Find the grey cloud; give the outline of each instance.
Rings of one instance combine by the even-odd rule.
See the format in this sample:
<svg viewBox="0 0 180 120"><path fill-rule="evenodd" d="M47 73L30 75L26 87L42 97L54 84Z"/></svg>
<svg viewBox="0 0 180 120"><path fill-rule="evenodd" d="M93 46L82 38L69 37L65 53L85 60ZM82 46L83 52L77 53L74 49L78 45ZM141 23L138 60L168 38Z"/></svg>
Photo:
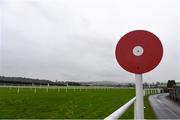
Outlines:
<svg viewBox="0 0 180 120"><path fill-rule="evenodd" d="M178 20L179 14L178 3L174 0L170 1L166 0L154 1L156 0L149 1L137 0L130 3L130 1L111 1L105 0L104 3L97 1L86 1L80 0L74 1L56 0L52 1L48 0L41 1L29 0L21 1L16 0L5 2L1 5L3 9L2 26L2 36L1 40L2 44L1 54L2 62L1 66L2 70L1 75L10 76L20 76L49 79L54 80L94 81L100 81L105 80L123 82L134 82L134 78L133 74L127 72L118 65L115 59L114 52L116 44L121 36L134 29L146 29L152 31L161 39L164 46L164 50L165 54L161 63L156 69L151 72L144 75L144 79L148 82L159 81L166 81L169 79L180 79L180 71L177 65L180 65L178 47L179 49L179 33L180 24Z"/></svg>

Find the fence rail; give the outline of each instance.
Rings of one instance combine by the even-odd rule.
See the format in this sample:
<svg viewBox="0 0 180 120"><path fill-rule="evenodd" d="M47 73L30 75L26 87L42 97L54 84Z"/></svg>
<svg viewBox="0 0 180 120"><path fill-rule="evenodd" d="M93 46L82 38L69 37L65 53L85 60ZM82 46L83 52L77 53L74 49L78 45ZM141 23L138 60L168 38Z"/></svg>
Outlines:
<svg viewBox="0 0 180 120"><path fill-rule="evenodd" d="M134 103L134 108L138 106L135 105L136 104L135 100L136 102L136 97L133 98L129 101L114 112L104 119L105 120L118 120L124 113L124 111L125 113L127 109ZM149 89L144 89L144 96L146 95L157 94L165 92L162 90L164 89L159 88L151 89L147 88ZM137 109L134 109L134 118L136 118L136 111L135 110Z"/></svg>
<svg viewBox="0 0 180 120"><path fill-rule="evenodd" d="M134 98L133 98L121 107L110 115L103 120L115 120L119 119L122 115L134 102L136 98L135 96Z"/></svg>

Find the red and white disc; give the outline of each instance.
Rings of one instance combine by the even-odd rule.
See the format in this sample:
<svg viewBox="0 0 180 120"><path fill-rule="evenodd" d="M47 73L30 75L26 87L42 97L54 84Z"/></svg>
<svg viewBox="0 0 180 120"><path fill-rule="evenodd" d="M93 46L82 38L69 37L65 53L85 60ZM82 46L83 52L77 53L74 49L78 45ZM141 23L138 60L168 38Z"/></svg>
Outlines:
<svg viewBox="0 0 180 120"><path fill-rule="evenodd" d="M132 31L124 35L119 41L116 47L116 52L115 50L116 58L121 67L128 71L129 72L139 74L145 73L154 69L160 62L162 58L163 54L163 47L158 37L152 33L148 31L142 30L134 30L136 31Z"/></svg>

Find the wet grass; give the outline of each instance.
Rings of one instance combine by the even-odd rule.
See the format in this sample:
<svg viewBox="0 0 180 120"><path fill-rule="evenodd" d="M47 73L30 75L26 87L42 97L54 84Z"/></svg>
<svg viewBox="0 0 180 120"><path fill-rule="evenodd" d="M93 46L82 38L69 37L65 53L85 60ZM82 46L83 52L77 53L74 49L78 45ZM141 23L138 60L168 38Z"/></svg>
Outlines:
<svg viewBox="0 0 180 120"><path fill-rule="evenodd" d="M19 93L17 93L17 88L0 88L0 118L4 118L13 119L11 118L20 119L39 119L43 118L48 119L101 119L107 117L111 113L128 101L134 97L135 93L134 89L93 89L95 88L89 89L68 89L66 93L66 89L59 89L59 93L57 89L51 89L47 92L45 88L38 88L35 94L34 89L26 88L20 89ZM122 118L133 118L133 106L128 111ZM148 118L152 118L150 113ZM146 101L145 104L149 104Z"/></svg>

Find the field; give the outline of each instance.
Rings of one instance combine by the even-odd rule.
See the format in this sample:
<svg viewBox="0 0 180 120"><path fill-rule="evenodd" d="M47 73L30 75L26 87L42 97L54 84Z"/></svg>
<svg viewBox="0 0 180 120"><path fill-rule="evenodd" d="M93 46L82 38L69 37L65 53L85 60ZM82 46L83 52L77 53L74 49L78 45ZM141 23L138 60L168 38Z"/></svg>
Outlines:
<svg viewBox="0 0 180 120"><path fill-rule="evenodd" d="M86 88L80 89L79 88L73 89L74 88L68 89L49 89L47 93L47 88L37 88L35 91L35 88L20 88L18 94L18 88L0 88L0 118L4 118L29 119L33 118L34 119L40 119L42 118L51 119L101 119L107 117L111 113L128 101L135 96L135 89L104 89L92 88L84 89ZM133 105L123 116L123 118L133 118ZM153 118L153 115L148 113L147 118ZM149 108L147 108L148 112L152 113L152 110Z"/></svg>

